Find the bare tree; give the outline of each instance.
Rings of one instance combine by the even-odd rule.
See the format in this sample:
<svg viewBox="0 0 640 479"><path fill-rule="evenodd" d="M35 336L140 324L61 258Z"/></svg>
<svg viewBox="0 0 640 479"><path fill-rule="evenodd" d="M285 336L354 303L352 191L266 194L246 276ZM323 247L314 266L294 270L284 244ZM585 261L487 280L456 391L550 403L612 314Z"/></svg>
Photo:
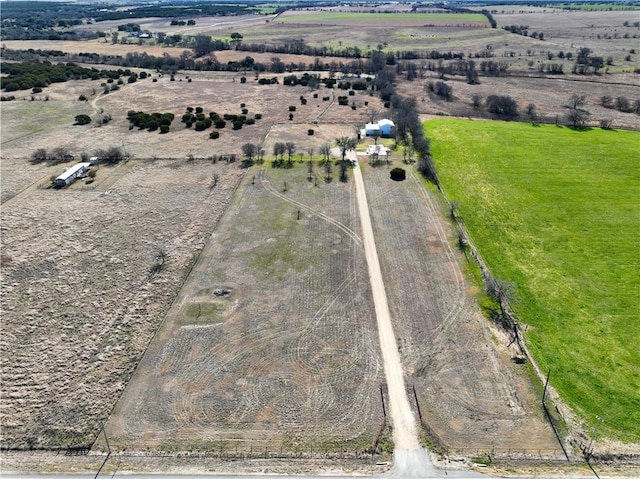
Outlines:
<svg viewBox="0 0 640 479"><path fill-rule="evenodd" d="M533 103L529 103L526 109L526 114L527 116L530 120L534 126L537 118L537 112L536 107Z"/></svg>
<svg viewBox="0 0 640 479"><path fill-rule="evenodd" d="M496 302L500 308L500 312L501 316L504 316L509 303L513 302L516 298L515 293L515 284L509 281L501 280L490 275L486 280L486 288L487 292Z"/></svg>
<svg viewBox="0 0 640 479"><path fill-rule="evenodd" d="M382 116L381 112L377 109L373 108L369 108L366 113L368 122L370 123L374 123L380 116Z"/></svg>
<svg viewBox="0 0 640 479"><path fill-rule="evenodd" d="M282 161L284 154L286 151L286 147L284 143L280 142L276 142L274 145L273 150L274 155L277 159L278 155Z"/></svg>
<svg viewBox="0 0 640 479"><path fill-rule="evenodd" d="M353 138L343 136L336 139L336 143L339 148L341 153L341 157L342 161L345 161L346 153L351 150L355 148L357 141Z"/></svg>
<svg viewBox="0 0 640 479"><path fill-rule="evenodd" d="M478 109L481 107L482 101L482 96L478 94L474 94L472 97L472 105L474 109Z"/></svg>
<svg viewBox="0 0 640 479"><path fill-rule="evenodd" d="M46 149L42 148L39 148L33 152L31 156L30 162L33 164L37 164L42 163L46 161L48 157Z"/></svg>
<svg viewBox="0 0 640 479"><path fill-rule="evenodd" d="M155 260L154 258L154 263L151 267L149 272L151 277L152 276L160 272L161 272L166 265L166 260L168 255L164 249L160 249L157 254Z"/></svg>
<svg viewBox="0 0 640 479"><path fill-rule="evenodd" d="M255 155L256 155L258 148L258 146L254 144L250 143L246 143L242 145L241 149L246 159L250 162L252 162Z"/></svg>
<svg viewBox="0 0 640 479"><path fill-rule="evenodd" d="M331 162L327 160L324 164L325 174L325 182L327 182L327 183L331 182L332 176L331 178L332 169Z"/></svg>
<svg viewBox="0 0 640 479"><path fill-rule="evenodd" d="M291 142L287 142L286 144L285 142L285 148L288 155L288 161L290 162L292 161L291 158L293 154L294 154L296 150L296 146L295 143Z"/></svg>
<svg viewBox="0 0 640 479"><path fill-rule="evenodd" d="M601 128L607 130L612 129L613 121L612 119L601 119L599 123Z"/></svg>
<svg viewBox="0 0 640 479"><path fill-rule="evenodd" d="M586 99L585 95L580 95L573 93L569 99L567 106L570 109L578 109L582 108L585 104Z"/></svg>
<svg viewBox="0 0 640 479"><path fill-rule="evenodd" d="M351 150L355 148L357 141L353 138L343 136L336 139L336 143L339 148L341 153L340 170L340 181L345 182L347 181L347 177L346 173L349 163L346 159L346 153Z"/></svg>
<svg viewBox="0 0 640 479"><path fill-rule="evenodd" d="M584 110L580 109L569 109L566 115L566 119L568 124L574 128L579 128L584 126L587 120L589 113Z"/></svg>
<svg viewBox="0 0 640 479"><path fill-rule="evenodd" d="M328 163L330 159L331 151L331 149L330 144L326 143L319 147L319 152L323 157L323 161L324 163Z"/></svg>

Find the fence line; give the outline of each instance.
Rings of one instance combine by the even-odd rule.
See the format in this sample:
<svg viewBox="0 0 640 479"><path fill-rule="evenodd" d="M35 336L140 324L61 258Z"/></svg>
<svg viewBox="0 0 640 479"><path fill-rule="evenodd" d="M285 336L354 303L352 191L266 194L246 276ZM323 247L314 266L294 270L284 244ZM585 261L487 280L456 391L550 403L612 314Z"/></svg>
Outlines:
<svg viewBox="0 0 640 479"><path fill-rule="evenodd" d="M569 425L556 401L559 396L551 387L546 384L545 376L526 345L519 324L507 299L501 297L500 304L502 311L501 320L502 324L505 329L511 329L514 335L512 342L516 343L520 352L529 361L542 385L545 386L545 390L552 393L547 397L552 403L554 408L567 429L570 443L572 435ZM452 214L450 215L454 222L458 232L463 237L464 241L481 272L485 287L495 283L495 278L492 274L490 269L481 256L478 249L466 229L463 218L455 214L455 210L442 185L438 184L438 189ZM553 421L545 403L544 396L541 401L546 417L554 432L567 461L571 461L572 458L566 448Z"/></svg>

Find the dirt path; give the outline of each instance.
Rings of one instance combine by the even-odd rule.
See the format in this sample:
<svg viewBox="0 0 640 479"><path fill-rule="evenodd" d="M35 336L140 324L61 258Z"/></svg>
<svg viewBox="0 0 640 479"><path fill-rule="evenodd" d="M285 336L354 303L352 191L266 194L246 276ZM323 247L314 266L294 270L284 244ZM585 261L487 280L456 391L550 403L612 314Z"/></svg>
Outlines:
<svg viewBox="0 0 640 479"><path fill-rule="evenodd" d="M413 450L420 449L415 420L406 393L403 371L392 324L375 242L361 170L356 166L353 170L356 187L358 204L364 245L375 308L385 374L388 388L393 430L393 437L396 448L402 450ZM350 160L357 161L356 153L352 150L348 155Z"/></svg>

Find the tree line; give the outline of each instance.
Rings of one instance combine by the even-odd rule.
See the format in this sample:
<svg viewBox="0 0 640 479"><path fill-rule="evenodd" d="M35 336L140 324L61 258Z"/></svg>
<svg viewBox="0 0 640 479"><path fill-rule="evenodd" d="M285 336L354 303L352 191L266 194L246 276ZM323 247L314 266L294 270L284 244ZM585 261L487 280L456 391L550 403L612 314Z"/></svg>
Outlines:
<svg viewBox="0 0 640 479"><path fill-rule="evenodd" d="M64 63L52 63L48 61L42 62L34 62L12 63L2 62L2 70L7 76L0 77L0 87L7 92L37 88L43 88L53 83L58 83L76 79L89 79L96 80L104 78L117 79L124 75L132 76L131 70L102 70L94 68L89 68L81 67L72 62Z"/></svg>

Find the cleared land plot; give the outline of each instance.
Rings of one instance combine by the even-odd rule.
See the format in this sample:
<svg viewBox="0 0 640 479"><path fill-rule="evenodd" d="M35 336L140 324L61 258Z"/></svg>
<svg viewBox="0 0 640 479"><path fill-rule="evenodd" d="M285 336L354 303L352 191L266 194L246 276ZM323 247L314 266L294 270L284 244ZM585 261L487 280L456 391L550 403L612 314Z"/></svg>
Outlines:
<svg viewBox="0 0 640 479"><path fill-rule="evenodd" d="M401 95L416 95L418 111L423 114L465 117L472 116L491 118L485 107L486 98L499 92L516 100L521 121L530 119L526 116L527 106L532 103L535 107L538 121L548 123L565 123L568 110L566 106L573 94L585 97L584 109L590 113L587 119L587 124L594 127L599 126L601 120L612 120L613 128L640 129L640 115L630 112L621 112L612 108L603 107L600 100L603 95L608 95L613 98L626 97L631 103L640 98L640 89L635 83L635 78L630 75L616 75L616 83L608 84L603 76L594 81L588 78L572 76L552 77L535 77L525 78L518 76L494 77L482 77L479 85L468 85L463 77L451 77L446 82L452 89L452 101L446 101L426 92L428 83L437 81L437 74L432 73L426 80L400 83L397 88ZM473 95L478 95L481 100L481 106L478 110L473 107Z"/></svg>
<svg viewBox="0 0 640 479"><path fill-rule="evenodd" d="M544 370L552 369L551 381L562 397L588 425L594 425L596 416L604 417L599 433L629 442L639 442L640 384L638 338L640 334L638 318L640 289L638 234L640 230L640 169L637 162L639 134L634 132L594 130L579 131L551 126L534 127L526 124L453 120L435 120L425 123L441 178L452 200L460 202L462 215L474 241L496 277L516 283L518 300L512 305L518 317L529 326L526 333L527 343Z"/></svg>
<svg viewBox="0 0 640 479"><path fill-rule="evenodd" d="M613 64L606 66L610 73L631 72L640 67L640 54L631 54L630 60L625 59L632 49L638 50L638 40L640 28L631 25L640 18L637 11L569 11L565 10L544 11L540 9L532 11L522 11L518 8L512 10L506 9L493 15L499 27L507 25L527 25L529 33L536 32L544 34L544 41L525 37L530 49L538 49L556 54L560 51L576 53L577 48L588 47L593 51L592 55L613 58ZM553 59L554 63L562 62L557 57ZM522 35L511 34L514 38ZM570 68L565 67L565 72L569 72Z"/></svg>
<svg viewBox="0 0 640 479"><path fill-rule="evenodd" d="M2 379L2 445L8 448L56 448L91 444L128 381L134 368L173 300L190 265L223 212L242 173L238 168L220 163L168 161L164 162L133 162L113 168L101 167L97 179L112 175L119 179L113 185L87 189L79 182L64 190L34 189L2 208L2 325L0 337ZM159 262L159 252L165 252L165 263L155 275L151 270ZM210 188L213 174L219 175L215 188ZM3 177L13 174L3 167Z"/></svg>
<svg viewBox="0 0 640 479"><path fill-rule="evenodd" d="M435 198L412 173L403 183L391 182L387 167L372 168L362 165L376 241L396 335L406 373L410 399L414 401L413 392L415 388L423 419L436 434L435 439L452 454L474 455L479 451L492 451L496 454L505 454L508 450L559 457L562 453L553 433L542 417L525 366L513 366L511 359L512 352L498 343L482 315L462 273L460 263L465 259L452 249L448 225L443 220L439 204Z"/></svg>
<svg viewBox="0 0 640 479"><path fill-rule="evenodd" d="M307 167L299 166L291 170L250 169L224 220L209 242L106 427L111 447L134 449L149 447L173 450L201 449L226 453L260 451L266 454L327 453L360 453L374 445L384 419L380 390L383 379L373 310L357 218L353 185L337 182L325 183L320 169L318 186L307 180Z"/></svg>
<svg viewBox="0 0 640 479"><path fill-rule="evenodd" d="M382 109L380 100L363 92L348 98L357 105L357 110L338 105L335 97L346 92L323 88L316 90L301 86L261 85L253 77L242 85L234 73L191 72L176 75L175 80L153 73L150 78L123 85L118 90L104 95L99 81L83 80L54 84L46 89L50 101L16 101L3 103L2 120L2 139L3 157L26 159L38 148L52 149L58 146L64 146L77 156L83 151L92 152L99 148L122 146L129 153L138 158L183 158L189 154L202 158L223 154L241 154L241 146L245 143L261 144L269 134L272 141L285 141L269 133L274 124L286 124L295 129L298 139L294 140L301 152L304 144L318 144L316 137L307 135L307 129L323 130L313 122L366 123L369 109ZM242 114L242 103L248 111L248 119L260 113L262 118L235 131L229 121L220 131L220 137L214 141L208 137L213 128L201 131L186 127L180 120L187 107L202 107L206 116L209 112ZM170 132L165 134L135 128L130 131L127 116L129 110L148 112L170 112L175 115ZM98 119L101 113L112 115L112 121L99 127L96 123L80 126L73 126L75 115L83 113ZM289 120L289 106L295 106L293 120ZM81 93L89 98L89 102L77 101ZM50 121L50 115L59 119L55 122ZM308 102L302 105L301 96Z"/></svg>

